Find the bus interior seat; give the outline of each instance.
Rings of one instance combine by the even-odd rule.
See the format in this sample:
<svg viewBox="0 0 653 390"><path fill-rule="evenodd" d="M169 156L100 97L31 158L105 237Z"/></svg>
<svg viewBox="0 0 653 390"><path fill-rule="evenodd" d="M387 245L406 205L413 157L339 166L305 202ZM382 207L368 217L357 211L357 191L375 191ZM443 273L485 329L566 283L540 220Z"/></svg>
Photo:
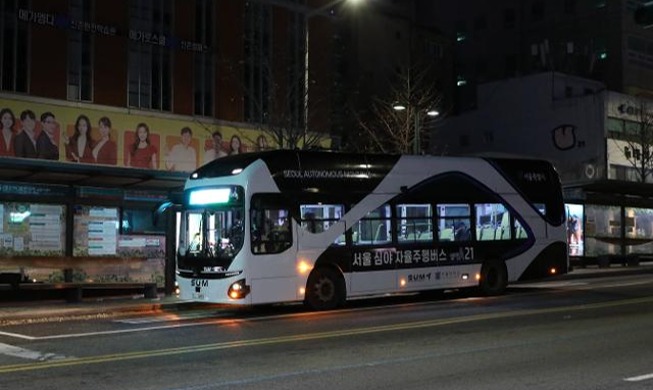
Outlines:
<svg viewBox="0 0 653 390"><path fill-rule="evenodd" d="M440 235L439 241L453 241L454 236L453 233L453 229L451 228L445 228L439 231Z"/></svg>
<svg viewBox="0 0 653 390"><path fill-rule="evenodd" d="M374 241L375 243L382 242L388 242L389 240L390 235L388 231L384 231L385 224L381 223L377 226L376 232L374 237Z"/></svg>
<svg viewBox="0 0 653 390"><path fill-rule="evenodd" d="M527 238L527 234L524 228L521 225L516 228L516 238L520 239Z"/></svg>

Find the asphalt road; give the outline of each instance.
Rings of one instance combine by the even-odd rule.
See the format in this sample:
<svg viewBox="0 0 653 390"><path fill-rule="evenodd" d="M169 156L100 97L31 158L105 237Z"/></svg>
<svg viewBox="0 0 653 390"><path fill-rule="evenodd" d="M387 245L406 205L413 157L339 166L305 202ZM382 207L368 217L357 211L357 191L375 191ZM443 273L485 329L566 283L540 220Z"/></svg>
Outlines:
<svg viewBox="0 0 653 390"><path fill-rule="evenodd" d="M436 300L415 296L355 301L343 310L324 313L305 312L301 306L264 307L253 310L236 310L213 306L126 317L38 323L24 323L0 327L0 389L13 389L299 389L653 389L653 279L648 274L521 285L502 297L479 298L453 293Z"/></svg>

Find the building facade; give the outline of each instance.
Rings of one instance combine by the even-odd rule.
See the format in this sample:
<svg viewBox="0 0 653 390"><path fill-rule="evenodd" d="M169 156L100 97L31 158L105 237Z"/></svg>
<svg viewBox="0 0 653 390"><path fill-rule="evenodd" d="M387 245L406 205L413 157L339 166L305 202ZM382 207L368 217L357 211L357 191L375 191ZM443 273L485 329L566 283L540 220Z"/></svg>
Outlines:
<svg viewBox="0 0 653 390"><path fill-rule="evenodd" d="M450 1L442 0L424 0L419 2L422 10L419 14L425 22L439 27L453 41L454 70L451 76L455 85L456 113L476 108L479 103L476 94L477 86L484 83L548 71L564 73L603 82L611 91L640 96L650 96L653 86L653 30L636 25L634 21L634 10L645 1L632 0L502 0L489 2L481 0Z"/></svg>
<svg viewBox="0 0 653 390"><path fill-rule="evenodd" d="M447 120L432 137L437 140L431 152L437 153L482 155L487 154L541 158L552 161L561 177L567 203L570 255L576 262L615 261L627 261L653 255L653 197L650 192L653 181L653 100L607 90L602 83L565 74L547 72L540 74L488 83L480 86L478 91L479 103L478 108Z"/></svg>
<svg viewBox="0 0 653 390"><path fill-rule="evenodd" d="M273 125L296 131L328 134L331 129L334 24L308 15L328 1L148 0L4 0L0 12L0 114L2 125L0 145L0 272L17 272L37 281L155 281L169 291L174 280L175 217L169 212L157 219L154 212L158 205L178 197L187 174L207 162L225 155L283 146L266 129ZM313 52L306 63L307 43ZM321 99L307 100L306 92ZM311 41L304 39L309 29Z"/></svg>

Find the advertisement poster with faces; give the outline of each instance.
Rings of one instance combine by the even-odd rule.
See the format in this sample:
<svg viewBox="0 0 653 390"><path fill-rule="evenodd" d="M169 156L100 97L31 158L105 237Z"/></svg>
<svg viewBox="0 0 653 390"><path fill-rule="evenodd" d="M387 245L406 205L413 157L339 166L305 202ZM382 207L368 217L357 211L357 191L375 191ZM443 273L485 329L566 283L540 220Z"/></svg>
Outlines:
<svg viewBox="0 0 653 390"><path fill-rule="evenodd" d="M583 227L584 215L584 209L583 205L575 204L566 204L567 226L567 239L569 252L569 256L584 256L585 252L584 243L584 231Z"/></svg>

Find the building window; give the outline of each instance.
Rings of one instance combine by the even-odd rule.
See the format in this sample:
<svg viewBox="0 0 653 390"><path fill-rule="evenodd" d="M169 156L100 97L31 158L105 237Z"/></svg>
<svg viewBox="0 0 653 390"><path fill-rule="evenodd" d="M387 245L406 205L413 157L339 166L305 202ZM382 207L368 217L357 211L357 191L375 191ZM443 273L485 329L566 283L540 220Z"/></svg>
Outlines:
<svg viewBox="0 0 653 390"><path fill-rule="evenodd" d="M608 131L609 136L615 138L617 138L624 133L624 120L613 118L607 118L606 123L606 127Z"/></svg>
<svg viewBox="0 0 653 390"><path fill-rule="evenodd" d="M425 56L426 56L433 59L442 59L443 57L443 48L441 44L440 43L427 41L424 45L424 50Z"/></svg>
<svg viewBox="0 0 653 390"><path fill-rule="evenodd" d="M310 69L306 69L305 59L307 26L306 21L305 14L299 13L294 13L290 20L288 29L289 33L288 47L285 53L280 59L286 62L289 73L288 91L283 96L287 107L289 107L287 116L289 119L288 124L289 128L302 129L305 125L305 114L309 114L304 105L308 102L306 94L305 82L309 81L312 76ZM299 4L303 1L296 0Z"/></svg>
<svg viewBox="0 0 653 390"><path fill-rule="evenodd" d="M474 29L475 31L479 31L486 30L488 26L487 25L487 21L485 15L481 15L474 20Z"/></svg>
<svg viewBox="0 0 653 390"><path fill-rule="evenodd" d="M544 18L545 10L545 6L543 1L537 1L532 4L531 13L531 17L533 21L542 21Z"/></svg>
<svg viewBox="0 0 653 390"><path fill-rule="evenodd" d="M194 112L196 115L209 116L213 116L215 95L215 63L213 45L214 47L214 32L213 28L214 2L210 0L196 0L195 7L195 41L202 44L203 47L209 49L194 53Z"/></svg>
<svg viewBox="0 0 653 390"><path fill-rule="evenodd" d="M129 106L137 108L170 111L172 106L171 53L165 42L171 37L172 27L172 0L131 0L129 4L130 20L129 43L129 83L128 87L129 101Z"/></svg>
<svg viewBox="0 0 653 390"><path fill-rule="evenodd" d="M508 77L514 77L517 72L517 58L514 54L510 54L505 57L505 75Z"/></svg>
<svg viewBox="0 0 653 390"><path fill-rule="evenodd" d="M476 78L477 82L482 82L486 81L488 70L488 61L484 58L478 58L475 65L476 74Z"/></svg>
<svg viewBox="0 0 653 390"><path fill-rule="evenodd" d="M246 122L267 123L268 100L271 72L270 66L271 56L271 11L269 6L255 2L246 2L244 50L245 50L245 66L243 83L245 87L244 96L244 109Z"/></svg>
<svg viewBox="0 0 653 390"><path fill-rule="evenodd" d="M462 42L466 40L467 38L467 27L464 20L460 20L455 23L456 39L457 42Z"/></svg>
<svg viewBox="0 0 653 390"><path fill-rule="evenodd" d="M0 37L2 44L0 59L0 89L5 91L22 92L27 92L28 88L28 76L29 72L28 61L28 23L19 20L19 10L27 10L29 2L26 0L5 0L0 3L2 15L0 19Z"/></svg>
<svg viewBox="0 0 653 390"><path fill-rule="evenodd" d="M75 29L69 29L68 34L68 68L67 97L69 100L82 101L92 101L93 56L94 42L94 38L91 34ZM70 5L70 15L71 19L80 21L93 20L93 11L94 1L80 0L71 0Z"/></svg>
<svg viewBox="0 0 653 390"><path fill-rule="evenodd" d="M507 29L511 29L515 28L516 18L516 16L515 9L511 8L504 10L504 28Z"/></svg>
<svg viewBox="0 0 653 390"><path fill-rule="evenodd" d="M576 0L565 0L564 3L564 10L565 14L571 15L575 15L576 13Z"/></svg>
<svg viewBox="0 0 653 390"><path fill-rule="evenodd" d="M485 131L483 134L483 139L485 144L493 144L494 142L494 135L492 131Z"/></svg>
<svg viewBox="0 0 653 390"><path fill-rule="evenodd" d="M287 23L283 37L274 37L271 5L257 2L247 2L246 7L245 44L244 101L245 120L253 123L276 124L288 129L304 129L306 95L305 80L312 76L305 67L306 39L307 21L303 12L289 10L286 19ZM273 69L284 69L286 81L282 83L273 83ZM283 50L271 51L272 40L283 42ZM303 0L293 0L292 3L303 4Z"/></svg>

